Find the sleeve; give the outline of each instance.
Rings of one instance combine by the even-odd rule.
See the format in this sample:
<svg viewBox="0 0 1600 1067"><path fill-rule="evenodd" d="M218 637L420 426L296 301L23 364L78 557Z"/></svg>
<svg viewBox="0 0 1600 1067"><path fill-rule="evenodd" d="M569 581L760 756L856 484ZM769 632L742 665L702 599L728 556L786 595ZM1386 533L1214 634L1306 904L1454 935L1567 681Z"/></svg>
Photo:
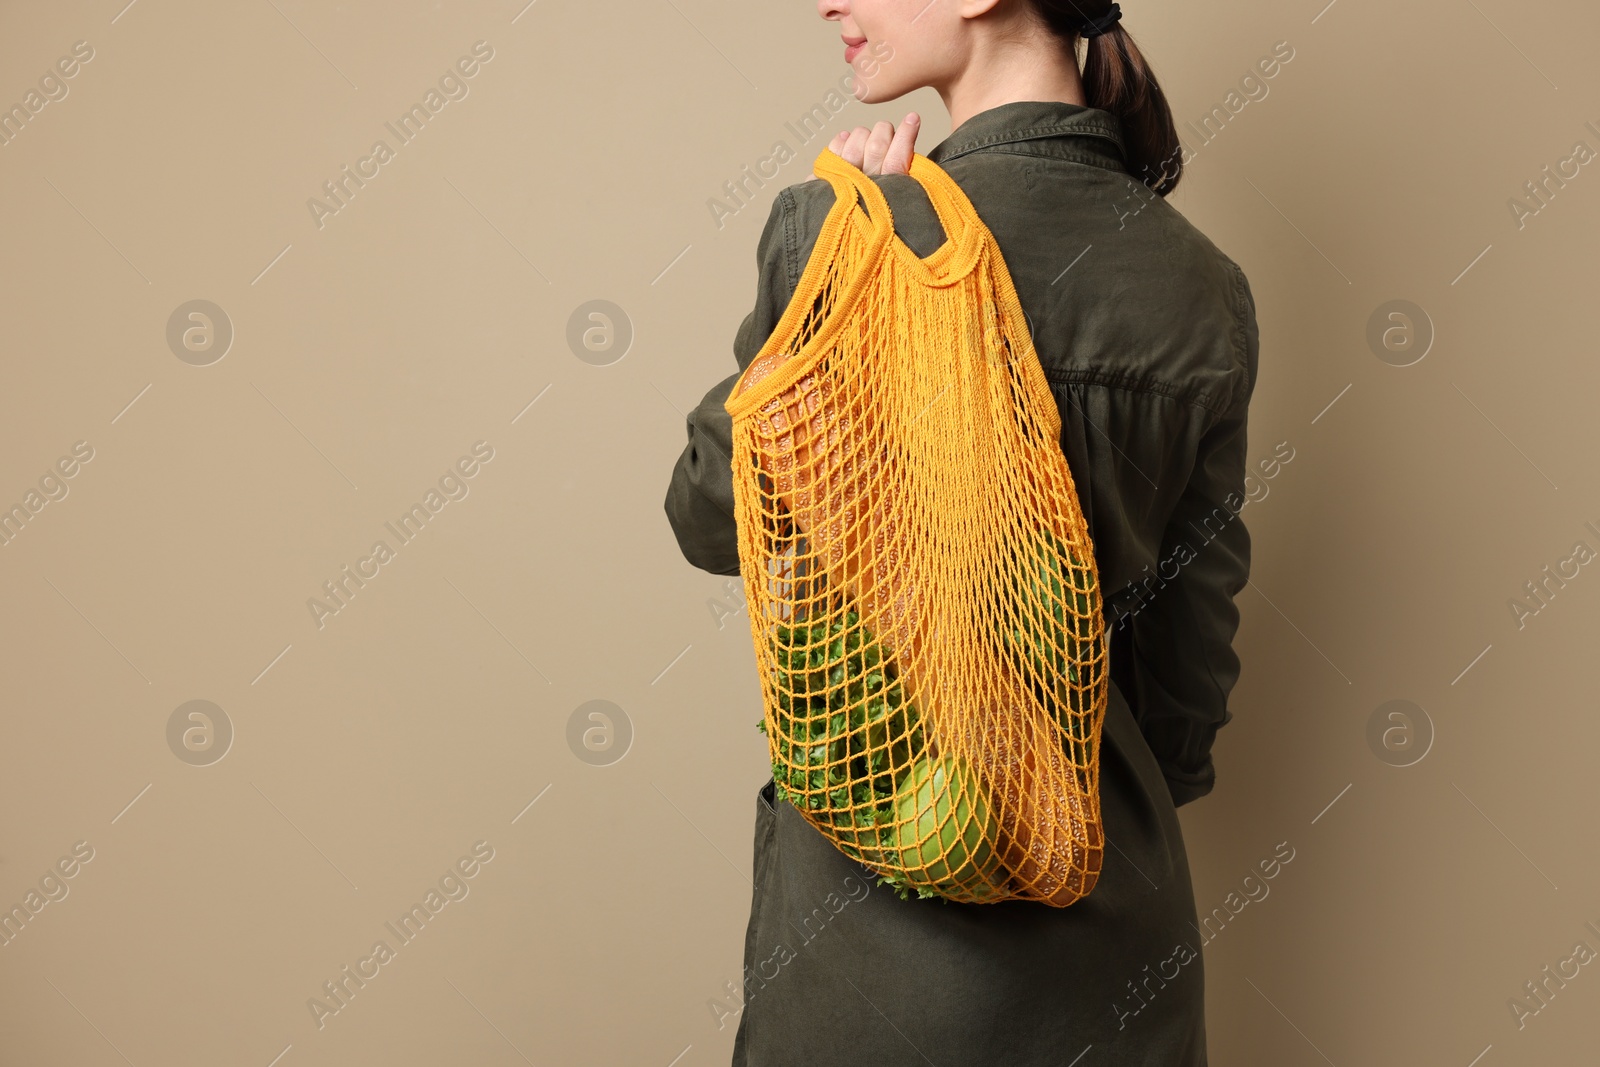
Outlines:
<svg viewBox="0 0 1600 1067"><path fill-rule="evenodd" d="M787 306L797 279L792 276L789 244L793 229L794 205L792 194L785 188L775 200L757 246L758 281L754 308L744 319L734 336L733 349L738 369L712 387L687 417L687 442L674 467L664 502L665 510L683 556L690 564L714 574L735 575L739 573L731 462L731 421L724 404L736 381L772 333Z"/></svg>
<svg viewBox="0 0 1600 1067"><path fill-rule="evenodd" d="M1217 730L1232 720L1228 699L1240 673L1240 661L1232 645L1240 619L1234 599L1248 581L1251 555L1251 537L1239 513L1246 501L1247 408L1255 383L1259 346L1254 301L1242 272L1237 275L1239 291L1239 344L1244 385L1225 414L1215 417L1200 436L1190 476L1165 527L1157 579L1136 586L1136 601L1116 620L1112 640L1120 644L1129 670L1119 684L1164 775L1176 807L1207 795L1214 787L1215 771L1211 751Z"/></svg>

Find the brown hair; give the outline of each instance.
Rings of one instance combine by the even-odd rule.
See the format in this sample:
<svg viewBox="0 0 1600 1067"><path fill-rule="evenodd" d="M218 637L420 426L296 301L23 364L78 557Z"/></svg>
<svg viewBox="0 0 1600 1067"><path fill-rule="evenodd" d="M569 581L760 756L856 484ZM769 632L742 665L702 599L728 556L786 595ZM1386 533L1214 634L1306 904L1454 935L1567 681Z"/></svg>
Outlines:
<svg viewBox="0 0 1600 1067"><path fill-rule="evenodd" d="M1082 77L1087 105L1110 112L1119 118L1130 171L1163 198L1175 189L1182 175L1183 154L1168 103L1154 74L1119 18L1105 33L1087 38ZM1073 49L1087 22L1108 14L1113 0L1026 0L1053 34Z"/></svg>

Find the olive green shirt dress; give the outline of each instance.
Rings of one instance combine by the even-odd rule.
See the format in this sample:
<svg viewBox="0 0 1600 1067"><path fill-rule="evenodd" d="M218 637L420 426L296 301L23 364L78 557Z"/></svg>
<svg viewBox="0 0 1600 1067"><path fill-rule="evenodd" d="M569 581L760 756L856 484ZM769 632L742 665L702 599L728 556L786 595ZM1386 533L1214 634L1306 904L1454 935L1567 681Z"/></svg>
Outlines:
<svg viewBox="0 0 1600 1067"><path fill-rule="evenodd" d="M764 783L755 798L754 891L744 950L744 1002L734 1047L733 1067L923 1067L1202 1067L1206 1064L1202 943L1177 808L1213 788L1212 747L1240 669L1232 644L1239 618L1234 600L1249 576L1250 538L1238 513L1246 500L1247 410L1257 375L1258 336L1253 296L1242 270L1169 204L1131 176L1116 115L1064 102L1020 101L979 112L926 154L959 184L994 235L1011 275L1061 416L1061 441L1093 539L1110 645L1110 687L1100 755L1100 791L1107 846L1099 881L1087 897L1064 909L1021 900L983 905L900 897L839 851ZM779 192L759 241L757 301L733 341L738 369L712 387L687 419L688 441L673 471L664 506L682 552L692 565L718 575L739 574L732 492L731 423L723 401L782 316L834 199L831 184L814 178ZM899 235L921 256L945 239L931 205L914 178L877 175Z"/></svg>

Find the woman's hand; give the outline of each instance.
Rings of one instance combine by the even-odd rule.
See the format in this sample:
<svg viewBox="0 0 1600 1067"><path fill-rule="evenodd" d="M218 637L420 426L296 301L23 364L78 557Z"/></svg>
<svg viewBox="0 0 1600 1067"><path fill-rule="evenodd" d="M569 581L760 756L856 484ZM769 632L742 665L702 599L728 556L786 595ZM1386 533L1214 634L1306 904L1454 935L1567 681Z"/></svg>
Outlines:
<svg viewBox="0 0 1600 1067"><path fill-rule="evenodd" d="M877 174L908 173L920 124L920 116L911 111L897 128L886 121L879 121L870 130L864 126L859 126L850 131L840 131L826 147L868 175ZM807 180L815 179L815 173L808 175Z"/></svg>

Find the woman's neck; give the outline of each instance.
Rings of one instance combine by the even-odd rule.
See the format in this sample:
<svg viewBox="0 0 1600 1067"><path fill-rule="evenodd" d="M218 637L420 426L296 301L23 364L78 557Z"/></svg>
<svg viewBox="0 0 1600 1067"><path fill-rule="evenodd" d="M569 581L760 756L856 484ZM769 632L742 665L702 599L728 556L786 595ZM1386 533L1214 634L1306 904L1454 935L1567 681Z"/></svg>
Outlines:
<svg viewBox="0 0 1600 1067"><path fill-rule="evenodd" d="M945 84L934 86L949 113L952 131L977 113L1014 101L1055 101L1085 105L1086 100L1075 55L1063 46L1018 48L1014 43L1004 47L980 47L958 76Z"/></svg>

